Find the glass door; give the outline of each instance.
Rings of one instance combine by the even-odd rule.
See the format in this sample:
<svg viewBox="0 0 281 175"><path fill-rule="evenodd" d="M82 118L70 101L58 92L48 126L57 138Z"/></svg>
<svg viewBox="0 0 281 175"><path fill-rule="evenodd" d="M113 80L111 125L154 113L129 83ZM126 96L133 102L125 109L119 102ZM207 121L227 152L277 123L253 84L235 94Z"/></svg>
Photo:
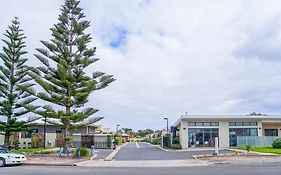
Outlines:
<svg viewBox="0 0 281 175"><path fill-rule="evenodd" d="M278 136L278 130L276 129L265 129L265 136Z"/></svg>

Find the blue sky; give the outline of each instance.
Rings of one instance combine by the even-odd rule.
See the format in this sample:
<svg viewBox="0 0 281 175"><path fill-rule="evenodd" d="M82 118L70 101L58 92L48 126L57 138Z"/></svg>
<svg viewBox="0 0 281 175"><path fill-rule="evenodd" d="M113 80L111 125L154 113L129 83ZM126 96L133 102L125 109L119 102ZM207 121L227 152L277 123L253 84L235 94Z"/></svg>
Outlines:
<svg viewBox="0 0 281 175"><path fill-rule="evenodd" d="M92 34L93 38L92 46L97 46L97 57L101 59L86 71L89 73L94 70L100 70L114 75L117 80L107 88L92 94L88 105L100 109L97 115L106 117L100 124L114 128L116 124L126 127L137 129L151 128L160 129L165 127L164 117L168 117L173 124L182 114L248 114L255 111L270 114L281 114L281 3L277 0L252 0L246 1L242 0L202 1L176 0L172 2L168 0L124 0L120 1L110 0L82 0L81 5L87 17L91 22L91 26L88 32ZM29 0L9 0L2 3L0 17L1 21L0 33L4 33L14 16L18 16L27 37L29 64L39 64L34 57L35 48L42 47L39 40L49 40L51 36L49 29L57 20L60 6L64 1L51 0L47 1Z"/></svg>

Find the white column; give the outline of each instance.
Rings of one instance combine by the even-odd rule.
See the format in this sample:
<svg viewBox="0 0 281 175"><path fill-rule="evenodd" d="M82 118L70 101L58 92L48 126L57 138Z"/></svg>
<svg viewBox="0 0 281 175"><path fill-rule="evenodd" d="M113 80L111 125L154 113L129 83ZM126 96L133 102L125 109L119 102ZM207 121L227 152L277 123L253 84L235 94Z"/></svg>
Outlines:
<svg viewBox="0 0 281 175"><path fill-rule="evenodd" d="M262 123L260 120L258 123L257 121L258 127L258 136L263 136L263 130Z"/></svg>
<svg viewBox="0 0 281 175"><path fill-rule="evenodd" d="M230 147L229 146L229 122L223 121L225 122L219 122L219 147L224 148Z"/></svg>
<svg viewBox="0 0 281 175"><path fill-rule="evenodd" d="M188 122L186 121L181 121L180 128L180 141L182 149L187 149L188 147Z"/></svg>

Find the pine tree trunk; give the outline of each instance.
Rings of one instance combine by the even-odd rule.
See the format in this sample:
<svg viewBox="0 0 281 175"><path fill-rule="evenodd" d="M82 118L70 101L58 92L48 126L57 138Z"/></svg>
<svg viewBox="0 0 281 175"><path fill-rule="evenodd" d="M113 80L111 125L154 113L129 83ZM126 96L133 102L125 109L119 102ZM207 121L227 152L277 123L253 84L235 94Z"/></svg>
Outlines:
<svg viewBox="0 0 281 175"><path fill-rule="evenodd" d="M10 132L6 132L5 134L4 143L4 147L7 148L10 146Z"/></svg>
<svg viewBox="0 0 281 175"><path fill-rule="evenodd" d="M69 119L67 122L66 120L65 127L65 131L64 135L65 139L65 147L70 147L70 128L71 124ZM66 107L66 114L69 115L70 115L70 107Z"/></svg>
<svg viewBox="0 0 281 175"><path fill-rule="evenodd" d="M65 139L65 146L68 147L70 146L70 130L69 132L70 128L70 124L66 124L65 127L65 131L64 135Z"/></svg>

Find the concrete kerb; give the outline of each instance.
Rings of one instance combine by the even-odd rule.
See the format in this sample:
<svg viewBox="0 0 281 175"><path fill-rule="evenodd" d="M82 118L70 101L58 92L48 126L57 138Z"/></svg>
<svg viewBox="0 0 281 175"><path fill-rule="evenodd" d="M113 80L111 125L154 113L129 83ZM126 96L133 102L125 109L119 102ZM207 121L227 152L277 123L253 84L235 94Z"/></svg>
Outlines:
<svg viewBox="0 0 281 175"><path fill-rule="evenodd" d="M191 156L195 159L199 159L198 160L201 158L212 157L216 156L217 157L224 157L225 156L229 157L232 155L224 154L220 154L216 155L212 154L209 154L205 155L193 155Z"/></svg>
<svg viewBox="0 0 281 175"><path fill-rule="evenodd" d="M140 160L136 161L88 161L77 163L76 166L83 167L179 167L198 166L208 166L214 164L211 162L199 160L189 159L191 160L162 160L138 161Z"/></svg>
<svg viewBox="0 0 281 175"><path fill-rule="evenodd" d="M248 152L251 153L252 153L260 155L269 156L276 156L281 154L268 153L264 153L252 151ZM245 150L236 149L232 148L227 148L224 150L227 150L235 152L243 153L247 153L247 151Z"/></svg>
<svg viewBox="0 0 281 175"><path fill-rule="evenodd" d="M77 161L76 163L27 163L21 164L24 166L76 166Z"/></svg>
<svg viewBox="0 0 281 175"><path fill-rule="evenodd" d="M105 161L112 161L113 158L118 152L122 147L128 144L128 142L124 144L119 146L108 156L103 160Z"/></svg>

